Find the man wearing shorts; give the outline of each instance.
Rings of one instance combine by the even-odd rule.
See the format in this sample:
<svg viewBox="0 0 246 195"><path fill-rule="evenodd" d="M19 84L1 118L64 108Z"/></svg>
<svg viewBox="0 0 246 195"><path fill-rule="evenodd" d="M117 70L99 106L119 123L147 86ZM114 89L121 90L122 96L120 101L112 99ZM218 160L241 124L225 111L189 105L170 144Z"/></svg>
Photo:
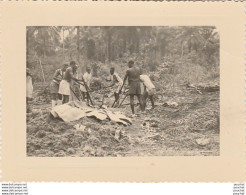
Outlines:
<svg viewBox="0 0 246 195"><path fill-rule="evenodd" d="M140 106L140 108L143 112L144 111L144 107L141 92L141 86L140 88L141 81L140 79L141 71L139 67L134 66L134 61L129 61L128 64L129 69L126 72L126 74L124 78L123 85L122 85L123 87L125 83L128 78L129 91L130 99L130 104L133 116L135 114L134 107L134 96L137 96ZM119 94L121 92L121 88L120 90Z"/></svg>
<svg viewBox="0 0 246 195"><path fill-rule="evenodd" d="M57 92L63 96L63 100L62 103L64 104L69 102L70 90L70 83L72 80L79 81L75 76L74 74L76 71L77 67L75 62L73 61L70 62L70 67L67 68L65 72L64 76L61 82L60 81L59 92Z"/></svg>
<svg viewBox="0 0 246 195"><path fill-rule="evenodd" d="M50 85L50 88L52 108L57 105L60 105L62 102L62 95L58 93L59 91L59 87L60 83L64 76L64 74L67 68L68 68L68 64L64 64L62 68L61 69L57 69L54 74L53 79Z"/></svg>

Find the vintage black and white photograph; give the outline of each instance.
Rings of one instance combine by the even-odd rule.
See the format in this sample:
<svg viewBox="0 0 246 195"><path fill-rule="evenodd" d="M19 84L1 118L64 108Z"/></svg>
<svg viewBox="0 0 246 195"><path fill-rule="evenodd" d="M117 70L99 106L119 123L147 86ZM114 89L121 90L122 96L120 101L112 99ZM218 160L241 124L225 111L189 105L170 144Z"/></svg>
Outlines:
<svg viewBox="0 0 246 195"><path fill-rule="evenodd" d="M30 157L123 157L184 156L220 156L220 38L218 29L214 26L26 26L26 155Z"/></svg>

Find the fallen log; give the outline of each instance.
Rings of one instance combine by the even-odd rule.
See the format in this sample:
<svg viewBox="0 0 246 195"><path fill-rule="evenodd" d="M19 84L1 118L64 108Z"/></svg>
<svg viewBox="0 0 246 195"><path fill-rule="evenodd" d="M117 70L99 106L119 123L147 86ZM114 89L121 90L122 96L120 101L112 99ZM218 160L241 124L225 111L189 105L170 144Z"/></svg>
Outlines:
<svg viewBox="0 0 246 195"><path fill-rule="evenodd" d="M215 92L220 90L220 87L217 85L212 86L200 85L194 86L196 85L191 84L187 84L187 88L192 90L196 90L198 93L202 94L202 92Z"/></svg>

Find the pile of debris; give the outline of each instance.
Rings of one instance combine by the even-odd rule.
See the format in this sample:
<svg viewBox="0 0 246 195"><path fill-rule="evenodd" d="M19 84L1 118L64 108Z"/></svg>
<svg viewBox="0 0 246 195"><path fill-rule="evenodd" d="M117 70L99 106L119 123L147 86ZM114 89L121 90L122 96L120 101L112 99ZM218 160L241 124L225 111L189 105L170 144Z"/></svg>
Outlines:
<svg viewBox="0 0 246 195"><path fill-rule="evenodd" d="M43 105L45 103L50 103L51 100L50 95L50 90L49 85L46 85L46 88L45 85L46 84L36 83L34 84L34 88L33 97L34 95L33 103L36 105Z"/></svg>
<svg viewBox="0 0 246 195"><path fill-rule="evenodd" d="M210 83L206 84L200 84L196 85L192 84L187 84L187 88L191 90L195 90L196 91L200 94L204 93L205 92L213 92L218 91L220 90L220 86L217 84L213 84Z"/></svg>
<svg viewBox="0 0 246 195"><path fill-rule="evenodd" d="M127 117L123 114L119 112L113 112L115 111L109 109L105 106L99 107L93 107L87 106L85 102L75 101L73 101L66 104L56 106L52 109L50 113L55 118L61 118L63 121L68 122L75 121L85 117L93 117L99 120L99 121L110 120L120 124L122 124L126 126L133 124L132 123L131 119Z"/></svg>

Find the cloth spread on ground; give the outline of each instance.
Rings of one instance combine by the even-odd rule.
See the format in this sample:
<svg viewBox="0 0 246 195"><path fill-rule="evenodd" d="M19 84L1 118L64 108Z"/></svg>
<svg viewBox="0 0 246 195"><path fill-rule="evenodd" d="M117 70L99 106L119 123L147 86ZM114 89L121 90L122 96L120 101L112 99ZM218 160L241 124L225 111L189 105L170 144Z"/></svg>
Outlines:
<svg viewBox="0 0 246 195"><path fill-rule="evenodd" d="M62 105L56 106L52 109L51 113L55 118L60 117L63 121L68 122L74 121L79 119L85 117L86 115L85 111L82 110L78 108L70 106L69 104L64 104Z"/></svg>
<svg viewBox="0 0 246 195"><path fill-rule="evenodd" d="M107 115L105 114L106 113L100 110L94 110L88 113L87 114L88 117L93 117L93 116L100 120L105 120L107 117Z"/></svg>
<svg viewBox="0 0 246 195"><path fill-rule="evenodd" d="M118 113L113 113L112 111L106 110L106 112L107 114L110 119L110 120L114 121L118 123L123 123L121 124L127 125L128 123L131 124L132 124L132 123L131 119L122 114Z"/></svg>
<svg viewBox="0 0 246 195"><path fill-rule="evenodd" d="M126 126L132 124L132 123L131 119L127 117L123 114L118 112L114 112L106 108L100 109L96 108L92 108L82 103L77 101L74 101L69 103L53 107L52 111L51 109L51 114L56 118L60 117L63 121L68 122L79 120L80 118L87 117L94 117L101 121L108 119L115 122L120 123Z"/></svg>

